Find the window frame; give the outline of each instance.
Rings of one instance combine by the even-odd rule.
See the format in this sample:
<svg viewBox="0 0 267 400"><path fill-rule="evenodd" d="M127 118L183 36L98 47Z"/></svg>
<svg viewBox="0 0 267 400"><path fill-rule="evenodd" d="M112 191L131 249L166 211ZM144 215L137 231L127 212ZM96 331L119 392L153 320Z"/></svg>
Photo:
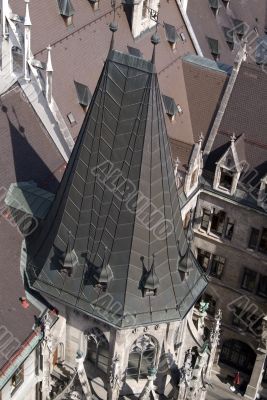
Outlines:
<svg viewBox="0 0 267 400"><path fill-rule="evenodd" d="M226 258L222 256L216 255L218 254L213 254L210 263L210 271L209 275L218 279L221 279L223 274L224 268L225 268ZM219 269L222 264L222 268L220 273L218 273L218 269ZM212 272L215 271L216 269L216 272ZM217 259L219 260L216 260Z"/></svg>
<svg viewBox="0 0 267 400"><path fill-rule="evenodd" d="M14 373L11 378L11 395L12 397L15 393L24 382L24 364L21 364Z"/></svg>
<svg viewBox="0 0 267 400"><path fill-rule="evenodd" d="M242 289L247 291L251 293L255 293L255 291L257 287L257 272L249 268L245 267L243 272L241 286ZM254 275L254 287L252 289L248 289L248 288L244 286L245 276L249 274Z"/></svg>
<svg viewBox="0 0 267 400"><path fill-rule="evenodd" d="M259 274L259 277L257 286L256 290L256 294L261 297L267 298L267 275ZM264 292L260 290L260 286L262 285L264 280L266 280L266 293L264 293Z"/></svg>

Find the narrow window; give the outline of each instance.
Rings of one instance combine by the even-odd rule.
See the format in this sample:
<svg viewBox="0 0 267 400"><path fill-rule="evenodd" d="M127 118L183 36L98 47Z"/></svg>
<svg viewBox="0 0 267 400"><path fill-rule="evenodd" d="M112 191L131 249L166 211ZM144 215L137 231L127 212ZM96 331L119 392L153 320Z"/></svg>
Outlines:
<svg viewBox="0 0 267 400"><path fill-rule="evenodd" d="M254 292L256 286L256 282L257 274L256 272L246 268L245 269L241 286L244 289L250 292Z"/></svg>
<svg viewBox="0 0 267 400"><path fill-rule="evenodd" d="M211 266L210 275L215 277L219 279L221 279L225 263L225 258L220 256L214 255L212 259Z"/></svg>
<svg viewBox="0 0 267 400"><path fill-rule="evenodd" d="M263 228L260 241L259 246L259 251L264 252L262 253L267 253L267 228Z"/></svg>
<svg viewBox="0 0 267 400"><path fill-rule="evenodd" d="M226 239L231 240L233 235L234 227L234 223L235 222L231 221L228 217L225 231L224 237L225 236Z"/></svg>
<svg viewBox="0 0 267 400"><path fill-rule="evenodd" d="M210 253L204 250L200 249L198 249L198 252L197 259L199 263L205 272L208 272L209 267L209 263L211 255Z"/></svg>
<svg viewBox="0 0 267 400"><path fill-rule="evenodd" d="M24 379L24 370L23 365L19 367L13 375L11 379L11 395L13 395L20 385L23 383Z"/></svg>
<svg viewBox="0 0 267 400"><path fill-rule="evenodd" d="M267 297L267 276L260 275L259 283L258 286L257 290L257 294L264 297Z"/></svg>
<svg viewBox="0 0 267 400"><path fill-rule="evenodd" d="M232 187L233 179L234 175L233 172L222 168L221 171L221 175L220 180L219 187L226 189L230 191Z"/></svg>
<svg viewBox="0 0 267 400"><path fill-rule="evenodd" d="M201 228L206 231L208 230L209 222L211 213L210 210L206 209L203 209L201 224Z"/></svg>
<svg viewBox="0 0 267 400"><path fill-rule="evenodd" d="M215 234L221 236L223 232L224 228L225 220L226 215L225 212L220 210L221 211L215 212L215 210L212 216L211 225L210 231Z"/></svg>
<svg viewBox="0 0 267 400"><path fill-rule="evenodd" d="M258 240L260 231L258 229L254 228L252 228L251 231L250 237L249 239L248 248L251 249L255 250L257 247Z"/></svg>

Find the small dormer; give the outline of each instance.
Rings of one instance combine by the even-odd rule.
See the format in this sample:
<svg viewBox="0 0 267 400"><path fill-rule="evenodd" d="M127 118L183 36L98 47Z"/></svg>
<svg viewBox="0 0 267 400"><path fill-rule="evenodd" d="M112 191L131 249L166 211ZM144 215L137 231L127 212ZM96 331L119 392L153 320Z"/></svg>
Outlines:
<svg viewBox="0 0 267 400"><path fill-rule="evenodd" d="M182 111L181 107L176 104L173 98L165 95L162 95L163 102L165 110L166 113L171 121L174 121L176 116L179 112L180 115L182 112Z"/></svg>
<svg viewBox="0 0 267 400"><path fill-rule="evenodd" d="M237 140L234 134L231 138L231 143L226 151L219 160L216 167L214 181L213 185L214 189L233 195L236 191L239 178L243 168L244 162L246 161L244 139L242 134Z"/></svg>
<svg viewBox="0 0 267 400"><path fill-rule="evenodd" d="M72 25L73 21L73 16L75 12L75 11L71 2L71 0L58 0L58 5L60 13L60 14L63 18L67 26L68 26Z"/></svg>
<svg viewBox="0 0 267 400"><path fill-rule="evenodd" d="M233 19L234 28L235 32L240 40L244 37L246 28L245 23L241 20L237 19Z"/></svg>
<svg viewBox="0 0 267 400"><path fill-rule="evenodd" d="M74 81L74 83L76 91L79 104L86 110L88 107L90 103L92 96L92 95L87 85L85 85L76 81Z"/></svg>
<svg viewBox="0 0 267 400"><path fill-rule="evenodd" d="M94 285L97 287L102 289L102 291L106 291L107 288L109 283L110 283L113 278L113 274L110 266L108 262L107 261L107 248L105 248L105 252L103 261L100 267L96 267L93 275L94 281Z"/></svg>
<svg viewBox="0 0 267 400"><path fill-rule="evenodd" d="M199 178L202 172L203 165L202 148L202 144L203 138L201 134L199 141L194 145L192 153L190 158L189 165L185 180L184 191L187 197L188 196L197 188L199 182Z"/></svg>
<svg viewBox="0 0 267 400"><path fill-rule="evenodd" d="M70 232L69 234L66 252L60 252L56 250L56 251L59 255L58 261L59 259L60 270L68 274L69 277L72 276L75 270L78 265L79 261L78 262L78 257L74 248L73 247L72 240Z"/></svg>
<svg viewBox="0 0 267 400"><path fill-rule="evenodd" d="M160 282L155 270L155 257L153 253L153 259L152 264L149 271L144 275L142 285L143 292L143 296L156 296L158 288L159 288Z"/></svg>
<svg viewBox="0 0 267 400"><path fill-rule="evenodd" d="M165 23L164 24L166 39L169 43L173 51L174 49L175 51L177 40L178 42L179 37L176 29L175 26Z"/></svg>
<svg viewBox="0 0 267 400"><path fill-rule="evenodd" d="M217 61L218 61L220 57L220 53L219 44L218 40L213 38L207 37L207 39L211 54L216 62Z"/></svg>
<svg viewBox="0 0 267 400"><path fill-rule="evenodd" d="M131 21L132 34L134 38L136 38L146 31L150 30L156 25L158 16L159 6L159 0L136 0L138 1L131 0L130 2L131 8L131 12L132 16Z"/></svg>
<svg viewBox="0 0 267 400"><path fill-rule="evenodd" d="M218 14L220 6L220 0L209 0L209 5L215 16Z"/></svg>

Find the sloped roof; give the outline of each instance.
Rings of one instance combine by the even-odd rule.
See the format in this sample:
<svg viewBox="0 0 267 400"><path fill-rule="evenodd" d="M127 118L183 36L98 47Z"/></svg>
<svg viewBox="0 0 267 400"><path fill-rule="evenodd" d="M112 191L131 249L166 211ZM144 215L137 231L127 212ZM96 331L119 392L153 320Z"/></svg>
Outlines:
<svg viewBox="0 0 267 400"><path fill-rule="evenodd" d="M221 157L230 141L230 138L234 133L238 139L236 142L237 146L238 156L247 162L250 172L255 171L253 181L255 186L259 181L267 172L267 134L267 117L265 112L267 105L267 76L264 70L260 66L254 65L244 62L241 66L226 109L206 165L209 170L214 171L214 163Z"/></svg>
<svg viewBox="0 0 267 400"><path fill-rule="evenodd" d="M59 190L46 220L28 241L28 259L27 272L30 285L36 290L43 292L90 315L120 327L140 325L163 321L179 320L185 316L205 287L207 282L192 254L190 255L194 266L186 280L182 281L176 264L187 250L188 245L183 228L166 129L161 94L153 63L112 50L104 66L92 102L77 140ZM69 235L73 237L73 248L78 256L79 262L70 278L60 270L57 253L66 254ZM150 268L154 254L154 271L159 280L156 296L143 296L142 283L144 275ZM94 282L94 274L104 261L109 264L113 276L104 294ZM113 302L122 306L114 314ZM108 295L114 300L107 304Z"/></svg>
<svg viewBox="0 0 267 400"><path fill-rule="evenodd" d="M0 97L1 102L0 115L1 139L0 175L1 191L1 218L0 241L1 246L0 257L1 268L0 291L0 323L14 336L14 342L10 343L10 348L6 349L7 355L3 348L0 357L0 368L5 364L11 356L31 334L34 321L34 316L38 316L39 312L33 305L26 309L22 308L19 298L25 296L25 291L19 265L20 265L21 235L19 231L9 219L4 202L5 195L11 183L18 181L24 181L32 179L42 187L46 187L50 190L55 190L58 183L56 177L60 180L59 168L63 165L64 161L57 150L33 109L24 96L20 87L16 84L7 92Z"/></svg>
<svg viewBox="0 0 267 400"><path fill-rule="evenodd" d="M267 7L267 0L255 0L251 1L247 0L233 0L229 1L227 7L225 2L220 1L221 5L218 10L217 15L215 15L210 6L211 3L217 3L217 1L199 0L189 0L187 10L188 15L201 49L205 57L212 58L210 47L206 38L208 37L217 39L219 44L220 54L220 60L225 63L232 65L238 50L238 42L233 46L228 44L232 40L226 40L224 26L233 31L238 35L247 34L249 62L254 62L255 56L255 51L257 47L255 42L258 35L263 36L266 25Z"/></svg>

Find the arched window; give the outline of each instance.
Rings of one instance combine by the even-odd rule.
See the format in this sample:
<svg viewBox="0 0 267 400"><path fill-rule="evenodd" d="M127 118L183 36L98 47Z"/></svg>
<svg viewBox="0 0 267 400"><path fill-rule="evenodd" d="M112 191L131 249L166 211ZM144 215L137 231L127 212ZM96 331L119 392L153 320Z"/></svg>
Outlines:
<svg viewBox="0 0 267 400"><path fill-rule="evenodd" d="M149 373L149 369L155 367L156 358L158 349L156 340L148 335L144 335L137 339L132 346L129 356L127 372L127 379L135 379L137 380L142 379L146 379Z"/></svg>
<svg viewBox="0 0 267 400"><path fill-rule="evenodd" d="M246 344L240 341L232 339L233 340L228 340L224 342L220 355L220 362L224 363L235 368L237 370L242 371L246 373L251 373L255 362L256 356L255 352Z"/></svg>
<svg viewBox="0 0 267 400"><path fill-rule="evenodd" d="M98 368L104 372L107 373L109 361L109 345L107 340L105 336L101 331L101 330L97 328L92 328L87 335L88 338L87 355L86 359L92 363Z"/></svg>

